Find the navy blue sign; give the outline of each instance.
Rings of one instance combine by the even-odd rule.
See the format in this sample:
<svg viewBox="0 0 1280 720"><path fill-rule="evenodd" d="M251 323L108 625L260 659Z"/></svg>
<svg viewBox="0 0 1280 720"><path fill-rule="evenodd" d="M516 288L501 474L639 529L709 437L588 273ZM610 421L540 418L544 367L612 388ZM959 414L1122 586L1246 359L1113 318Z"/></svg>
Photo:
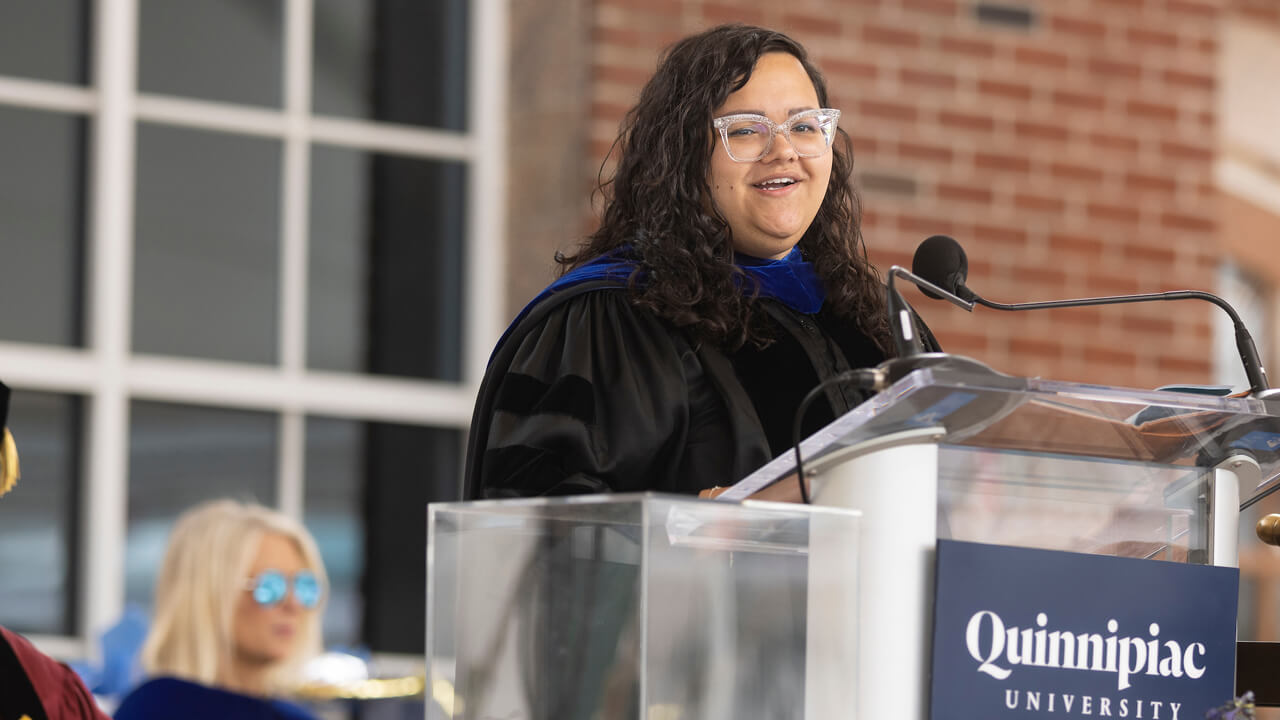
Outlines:
<svg viewBox="0 0 1280 720"><path fill-rule="evenodd" d="M1196 720L1233 697L1238 579L1238 569L940 540L938 544L931 706L931 720L1114 718L1145 720Z"/></svg>

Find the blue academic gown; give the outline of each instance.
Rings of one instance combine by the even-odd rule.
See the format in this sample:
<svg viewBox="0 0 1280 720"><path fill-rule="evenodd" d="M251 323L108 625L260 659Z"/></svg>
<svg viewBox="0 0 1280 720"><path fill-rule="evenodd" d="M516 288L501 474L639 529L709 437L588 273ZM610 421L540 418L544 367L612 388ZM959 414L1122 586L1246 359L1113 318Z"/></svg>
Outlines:
<svg viewBox="0 0 1280 720"><path fill-rule="evenodd" d="M224 720L234 717L238 720L317 720L315 716L301 706L281 700L252 697L171 677L161 677L147 681L132 691L121 703L114 716L115 720L167 720L171 718L186 720Z"/></svg>

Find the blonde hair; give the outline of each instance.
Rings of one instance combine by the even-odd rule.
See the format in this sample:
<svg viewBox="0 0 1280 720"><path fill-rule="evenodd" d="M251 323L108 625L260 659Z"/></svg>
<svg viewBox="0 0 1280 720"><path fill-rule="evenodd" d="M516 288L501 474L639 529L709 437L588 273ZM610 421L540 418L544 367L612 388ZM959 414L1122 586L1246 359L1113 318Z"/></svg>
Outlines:
<svg viewBox="0 0 1280 720"><path fill-rule="evenodd" d="M299 523L277 511L256 504L225 500L204 502L182 514L175 523L157 581L152 624L142 650L141 662L147 674L173 676L212 686L218 685L230 665L233 650L232 627L235 607L248 579L247 575L264 535L274 533L292 540L308 566L316 575L324 589L328 582L316 544L306 529ZM323 609L323 605L304 615L294 655L269 670L265 685L272 690L282 689L295 679L301 664L321 651L320 619Z"/></svg>

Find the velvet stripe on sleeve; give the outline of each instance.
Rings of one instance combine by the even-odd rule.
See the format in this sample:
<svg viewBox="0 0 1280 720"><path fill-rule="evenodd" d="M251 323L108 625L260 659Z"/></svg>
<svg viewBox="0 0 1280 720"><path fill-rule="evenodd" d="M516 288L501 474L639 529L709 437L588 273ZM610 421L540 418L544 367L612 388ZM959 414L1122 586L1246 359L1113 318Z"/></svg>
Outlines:
<svg viewBox="0 0 1280 720"><path fill-rule="evenodd" d="M683 337L648 312L631 307L624 292L597 291L577 295L546 315L537 328L512 341L520 343L496 390L488 427L480 481L485 497L573 494L587 492L652 490L687 493L729 482L736 467L717 471L707 458L725 458L733 450L723 403L705 375L698 357Z"/></svg>

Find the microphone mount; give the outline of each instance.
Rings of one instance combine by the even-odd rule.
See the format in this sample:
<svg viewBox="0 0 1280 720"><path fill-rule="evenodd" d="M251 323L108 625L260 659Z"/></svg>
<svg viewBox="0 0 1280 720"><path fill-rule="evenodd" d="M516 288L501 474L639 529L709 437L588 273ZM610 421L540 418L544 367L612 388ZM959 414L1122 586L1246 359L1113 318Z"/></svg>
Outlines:
<svg viewBox="0 0 1280 720"><path fill-rule="evenodd" d="M923 291L934 293L933 297L944 299L972 313L975 301L967 300L897 265L892 265L887 274L887 289L890 320L892 334L899 357L907 357L920 354L921 350L916 337L913 319L908 305L895 284L895 279L899 277L914 284Z"/></svg>

